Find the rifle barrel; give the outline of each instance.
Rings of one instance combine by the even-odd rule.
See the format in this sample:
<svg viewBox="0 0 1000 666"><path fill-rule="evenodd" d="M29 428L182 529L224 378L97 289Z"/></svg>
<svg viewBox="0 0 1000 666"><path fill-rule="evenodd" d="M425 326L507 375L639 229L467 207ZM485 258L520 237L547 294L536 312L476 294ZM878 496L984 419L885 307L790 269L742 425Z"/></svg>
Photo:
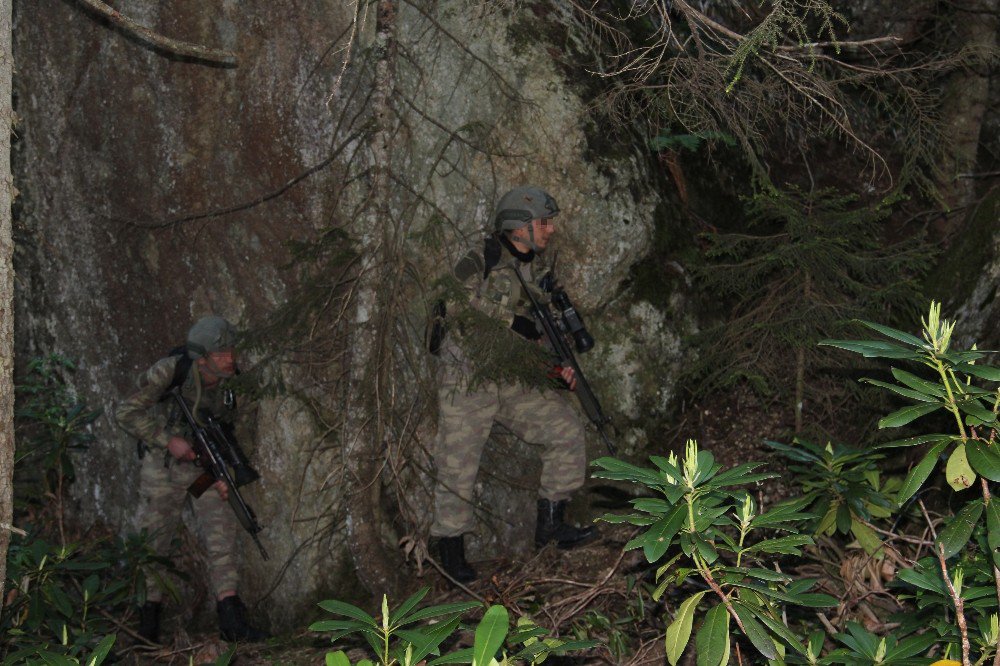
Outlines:
<svg viewBox="0 0 1000 666"><path fill-rule="evenodd" d="M611 455L616 455L616 449L604 430L604 426L610 423L610 418L605 415L598 400L578 363L572 350L558 329L547 306L542 306L531 291L516 262L512 267L521 285L531 304L534 314L541 324L547 337L562 365L572 367L576 378L575 392L580 403L589 420L593 423Z"/></svg>

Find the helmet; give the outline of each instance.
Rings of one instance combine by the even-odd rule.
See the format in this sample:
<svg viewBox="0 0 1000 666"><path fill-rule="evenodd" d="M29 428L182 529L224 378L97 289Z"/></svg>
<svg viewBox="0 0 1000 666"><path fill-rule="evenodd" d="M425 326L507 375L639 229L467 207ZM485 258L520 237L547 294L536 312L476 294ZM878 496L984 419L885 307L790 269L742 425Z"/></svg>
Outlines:
<svg viewBox="0 0 1000 666"><path fill-rule="evenodd" d="M497 233L517 229L529 224L535 219L550 218L555 216L560 212L557 203L549 194L540 188L532 186L523 186L512 189L502 196L498 203L494 219L494 226Z"/></svg>
<svg viewBox="0 0 1000 666"><path fill-rule="evenodd" d="M187 336L186 347L189 358L196 359L206 355L211 352L215 352L230 349L235 345L236 332L232 325L224 318L214 315L209 315L201 318L191 327Z"/></svg>

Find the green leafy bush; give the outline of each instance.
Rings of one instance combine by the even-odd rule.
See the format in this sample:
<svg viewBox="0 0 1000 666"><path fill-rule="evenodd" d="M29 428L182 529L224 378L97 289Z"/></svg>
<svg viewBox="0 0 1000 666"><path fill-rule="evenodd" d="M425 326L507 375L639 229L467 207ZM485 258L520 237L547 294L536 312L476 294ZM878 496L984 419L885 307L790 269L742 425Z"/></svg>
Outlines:
<svg viewBox="0 0 1000 666"><path fill-rule="evenodd" d="M75 474L71 453L85 450L94 439L89 426L101 415L101 410L90 410L77 397L65 380L65 376L75 371L75 364L59 354L34 359L29 363L25 377L15 388L15 426L17 446L15 462L15 495L19 509L46 504L54 501L56 510L60 513L64 485L74 482Z"/></svg>
<svg viewBox="0 0 1000 666"><path fill-rule="evenodd" d="M954 424L953 433L924 433L890 442L882 447L926 447L926 453L907 475L896 498L900 506L911 500L943 461L946 481L957 494L974 488L978 477L979 495L966 501L934 538L935 557L922 559L913 568L899 572L899 579L915 587L913 595L920 613L902 620L901 628L915 629L918 623L931 628L948 653L961 652L963 664L971 664L973 646L979 653L978 664L997 654L999 636L997 613L1000 588L1000 504L993 500L989 481L1000 481L1000 444L997 440L1000 389L981 386L985 382L1000 382L1000 369L983 363L988 353L977 349L957 349L952 346L955 323L941 318L940 304L932 302L920 337L872 322L859 322L882 337L872 340L826 340L822 344L858 353L867 358L889 359L893 381L863 380L901 397L908 403L878 421L881 429L905 427L935 413L945 413Z"/></svg>
<svg viewBox="0 0 1000 666"><path fill-rule="evenodd" d="M889 312L917 313L919 304L914 276L920 274L927 263L926 249L912 240L888 246L881 232L891 201L874 207L857 202L857 197L826 189L807 192L761 193L746 202L749 232L707 234L706 264L697 270L698 283L724 307L732 305L728 315L698 334L699 354L687 367L695 394L705 395L719 388L745 382L759 392L788 400L795 417L795 432L802 433L809 407L818 411L832 393L844 392L843 382L825 371L847 364L839 354L816 345L822 339L841 334L846 319Z"/></svg>
<svg viewBox="0 0 1000 666"><path fill-rule="evenodd" d="M787 624L783 610L788 606L820 608L838 605L832 596L809 592L815 581L795 578L772 569L770 560L777 555L802 555L802 548L812 543L812 537L800 532L812 515L800 511L806 502L802 497L780 504L760 514L752 497L739 486L771 478L775 475L755 472L761 463L746 463L724 471L709 451L699 450L695 441L689 439L683 461L672 454L667 458L651 456L654 468L641 467L612 458L601 458L594 463L600 468L594 477L635 482L654 492L654 496L632 500L634 514L604 516L606 522L629 523L645 529L627 544L625 549L642 548L646 560L659 565L656 574L659 585L653 596L659 599L669 586L680 586L690 578L700 579L702 588L680 604L665 636L667 659L676 665L691 639L696 614L702 618L695 639L699 666L717 666L728 663L732 631L740 632L766 660L780 659L787 646L807 658L809 648ZM703 615L698 613L699 603L713 601ZM671 546L678 546L680 551L667 559Z"/></svg>
<svg viewBox="0 0 1000 666"><path fill-rule="evenodd" d="M803 510L816 516L810 528L813 534L831 535L835 532L853 536L870 555L882 558L882 542L871 526L872 519L891 517L895 504L895 494L901 484L897 476L883 480L879 465L886 456L879 447L863 450L839 444L828 443L824 448L802 439L795 439L791 445L770 441L764 443L790 461L788 469L802 493Z"/></svg>
<svg viewBox="0 0 1000 666"><path fill-rule="evenodd" d="M388 600L384 595L379 620L354 605L335 600L322 601L319 606L328 612L348 619L341 620L322 620L311 625L311 631L331 632L331 642L352 634L360 634L371 648L376 660L362 659L357 666L379 665L384 666L412 666L433 655L438 655L442 644L454 634L464 628L462 617L465 613L483 607L479 602L460 602L417 609L418 605L429 590L424 587L392 611L389 607ZM488 607L475 629L474 645L427 661L428 666L444 664L471 664L485 666L492 664L539 664L551 654L560 654L595 647L595 641L565 641L549 637L547 630L522 617L511 630L508 611L502 606L495 605ZM326 654L327 666L352 666L343 650Z"/></svg>
<svg viewBox="0 0 1000 666"><path fill-rule="evenodd" d="M125 540L114 538L60 546L34 534L12 540L7 560L7 602L0 612L0 649L9 663L21 663L15 656L34 649L59 650L64 656L79 657L99 645L102 638L117 631L117 620L129 612L144 589L141 568L153 557L144 543L138 536Z"/></svg>
<svg viewBox="0 0 1000 666"><path fill-rule="evenodd" d="M44 646L32 646L20 649L8 655L2 663L6 665L33 666L75 666L81 664L88 666L98 666L103 663L108 656L116 639L116 635L112 634L104 638L87 657L81 657L69 656L63 652L48 649Z"/></svg>
<svg viewBox="0 0 1000 666"><path fill-rule="evenodd" d="M68 359L57 355L33 360L23 381L16 387L16 412L17 456L15 462L15 522L27 531L12 538L7 555L6 595L0 613L0 653L4 664L43 663L47 664L102 663L114 643L118 620L129 612L144 591L142 569L155 559L142 538L90 537L68 534L63 521L63 502L68 485L74 478L72 452L82 452L93 439L89 426L99 416L75 396L64 377L75 368Z"/></svg>

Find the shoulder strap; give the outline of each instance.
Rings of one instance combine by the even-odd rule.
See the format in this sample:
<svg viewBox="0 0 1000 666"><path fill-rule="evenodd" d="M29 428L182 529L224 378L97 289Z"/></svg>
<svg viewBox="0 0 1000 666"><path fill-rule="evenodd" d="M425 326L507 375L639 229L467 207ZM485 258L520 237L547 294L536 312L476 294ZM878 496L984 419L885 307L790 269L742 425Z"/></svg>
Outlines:
<svg viewBox="0 0 1000 666"><path fill-rule="evenodd" d="M485 280L491 271L500 261L502 254L502 248L501 243L496 236L488 236L484 241L484 249L483 254L484 264L483 279Z"/></svg>
<svg viewBox="0 0 1000 666"><path fill-rule="evenodd" d="M186 347L183 346L174 348L170 351L169 356L178 356L171 382L160 397L160 401L166 400L173 389L183 386L190 372L193 361L187 353Z"/></svg>

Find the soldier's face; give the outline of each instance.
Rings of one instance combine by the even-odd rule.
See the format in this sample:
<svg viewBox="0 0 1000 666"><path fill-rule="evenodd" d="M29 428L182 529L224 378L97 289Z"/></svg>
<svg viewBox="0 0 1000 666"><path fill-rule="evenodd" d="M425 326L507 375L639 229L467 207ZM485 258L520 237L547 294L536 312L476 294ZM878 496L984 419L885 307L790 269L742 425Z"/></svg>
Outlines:
<svg viewBox="0 0 1000 666"><path fill-rule="evenodd" d="M218 351L210 352L205 356L198 359L199 368L206 385L211 386L217 383L222 379L232 377L235 373L235 365L236 359L234 350L229 349Z"/></svg>
<svg viewBox="0 0 1000 666"><path fill-rule="evenodd" d="M534 237L534 244L541 250L545 249L549 242L550 237L555 233L555 224L552 218L537 219L532 221L531 225L520 228L511 232L512 239L523 242L530 240L529 233L529 227Z"/></svg>

